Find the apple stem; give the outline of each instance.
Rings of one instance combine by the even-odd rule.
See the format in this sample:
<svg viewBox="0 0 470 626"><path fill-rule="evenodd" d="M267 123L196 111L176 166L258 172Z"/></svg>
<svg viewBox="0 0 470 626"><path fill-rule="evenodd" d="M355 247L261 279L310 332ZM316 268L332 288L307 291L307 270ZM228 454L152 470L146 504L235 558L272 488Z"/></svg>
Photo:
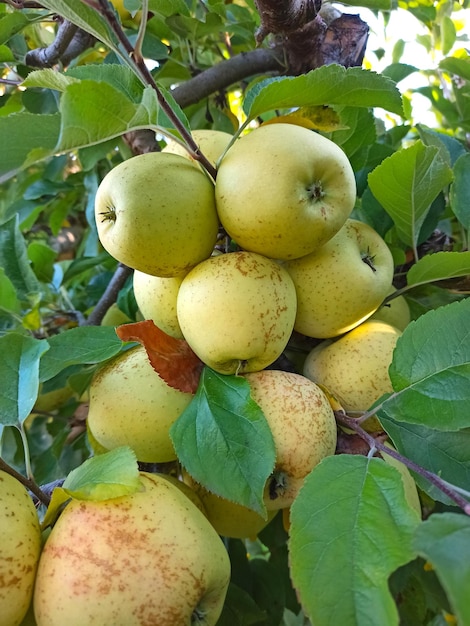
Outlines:
<svg viewBox="0 0 470 626"><path fill-rule="evenodd" d="M358 422L358 420L349 416L343 411L334 411L337 422L353 430L369 445L370 449L376 449L383 453L387 454L405 465L409 469L423 477L443 493L468 515L470 515L470 502L459 493L460 489L455 487L432 472L415 463L395 450L388 447L378 439L363 429Z"/></svg>
<svg viewBox="0 0 470 626"><path fill-rule="evenodd" d="M155 92L160 106L183 139L189 152L201 164L211 177L215 180L217 173L216 169L202 152L189 131L174 111L158 87L139 50L132 45L123 30L108 0L84 0L84 2L100 13L106 20L127 54L124 54L118 49L119 54L126 63L134 72L145 86L150 86ZM143 16L143 22L145 23L147 17Z"/></svg>

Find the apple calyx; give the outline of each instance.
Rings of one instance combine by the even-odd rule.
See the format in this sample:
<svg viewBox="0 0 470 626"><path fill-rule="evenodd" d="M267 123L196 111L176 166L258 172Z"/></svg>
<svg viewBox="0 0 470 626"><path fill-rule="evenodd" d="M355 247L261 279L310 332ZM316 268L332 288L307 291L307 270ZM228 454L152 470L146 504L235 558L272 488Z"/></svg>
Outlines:
<svg viewBox="0 0 470 626"><path fill-rule="evenodd" d="M193 612L191 616L190 621L191 626L196 626L206 624L206 611L205 611L199 607L196 607Z"/></svg>
<svg viewBox="0 0 470 626"><path fill-rule="evenodd" d="M321 200L325 195L321 181L315 181L311 186L307 188L307 191L311 199L317 202Z"/></svg>
<svg viewBox="0 0 470 626"><path fill-rule="evenodd" d="M377 270L374 264L375 256L370 254L369 249L365 254L361 255L362 261L371 268L374 274Z"/></svg>
<svg viewBox="0 0 470 626"><path fill-rule="evenodd" d="M114 222L116 221L116 214L115 207L111 206L108 206L106 211L100 212L99 215L102 216L101 222L109 221Z"/></svg>
<svg viewBox="0 0 470 626"><path fill-rule="evenodd" d="M268 480L268 492L270 500L275 500L279 497L282 497L285 493L287 488L288 476L284 471L280 470L274 470L271 476Z"/></svg>

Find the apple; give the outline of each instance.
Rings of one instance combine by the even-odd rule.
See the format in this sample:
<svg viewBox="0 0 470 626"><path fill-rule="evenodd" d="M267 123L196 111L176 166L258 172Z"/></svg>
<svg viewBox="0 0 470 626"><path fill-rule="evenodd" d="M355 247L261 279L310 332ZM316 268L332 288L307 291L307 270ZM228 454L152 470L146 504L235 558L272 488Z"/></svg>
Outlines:
<svg viewBox="0 0 470 626"><path fill-rule="evenodd" d="M265 370L244 375L250 386L252 398L262 409L272 433L276 450L275 468L267 483L265 491L265 504L268 511L287 508L292 504L307 474L325 457L335 453L337 438L337 429L334 414L327 397L317 385L302 375L278 370Z"/></svg>
<svg viewBox="0 0 470 626"><path fill-rule="evenodd" d="M310 351L305 361L303 373L307 378L327 388L338 401L347 413L364 413L383 395L393 391L388 371L397 341L402 333L397 328L379 320L368 320L338 339L324 341ZM370 419L363 426L369 430L381 430L381 426L376 419Z"/></svg>
<svg viewBox="0 0 470 626"><path fill-rule="evenodd" d="M215 165L226 149L232 139L232 135L226 132L209 129L197 129L190 132L198 145L201 151L211 163ZM181 144L170 138L166 138L167 144L161 152L168 152L183 156L197 164L197 162Z"/></svg>
<svg viewBox="0 0 470 626"><path fill-rule="evenodd" d="M45 544L39 564L34 599L37 626L79 626L91 624L122 626L136 626L215 625L221 613L230 578L230 561L222 541L204 515L179 488L162 476L141 472L142 489L132 494L101 501L69 501L52 530Z"/></svg>
<svg viewBox="0 0 470 626"><path fill-rule="evenodd" d="M353 170L345 154L337 144L317 133L300 126L280 123L262 126L239 138L228 151L220 163L215 187L216 205L220 220L225 230L240 247L276 259L291 259L301 257L312 252L325 243L339 230L349 216L355 204L356 188Z"/></svg>
<svg viewBox="0 0 470 626"><path fill-rule="evenodd" d="M411 320L410 308L406 299L404 296L400 295L395 297L387 303L380 306L370 318L371 319L377 319L390 324L402 331L407 327ZM390 295L397 291L393 286L387 295Z"/></svg>
<svg viewBox="0 0 470 626"><path fill-rule="evenodd" d="M169 434L170 427L192 400L193 395L171 387L158 375L151 365L144 347L139 345L120 354L100 368L92 380L89 390L89 411L87 419L87 427L93 438L103 449L110 450L120 446L127 445L133 449L140 462L163 463L177 459Z"/></svg>
<svg viewBox="0 0 470 626"><path fill-rule="evenodd" d="M95 218L100 242L109 254L125 265L149 274L167 277L182 274L210 255L216 242L219 224L215 206L214 185L201 169L182 156L159 152L152 152L133 157L117 165L101 181L95 199Z"/></svg>
<svg viewBox="0 0 470 626"><path fill-rule="evenodd" d="M190 271L182 281L177 298L177 316L183 336L191 348L204 363L219 373L230 374L261 370L274 362L284 350L292 331L296 312L296 297L294 285L287 271L274 261L258 254L244 251L238 251L212 257L202 262Z"/></svg>
<svg viewBox="0 0 470 626"><path fill-rule="evenodd" d="M145 319L151 319L162 330L169 335L179 339L183 338L177 317L176 308L177 295L184 276L166 277L162 277L154 276L135 270L133 276L133 286L135 298L140 311Z"/></svg>
<svg viewBox="0 0 470 626"><path fill-rule="evenodd" d="M307 336L321 339L334 337L349 331L373 314L388 294L393 278L394 264L392 255L386 243L372 227L358 220L348 219L338 233L317 251L300 259L285 262L284 266L293 280L296 287L298 306L294 329Z"/></svg>
<svg viewBox="0 0 470 626"><path fill-rule="evenodd" d="M217 495L207 490L204 486L199 483L184 470L181 477L184 483L190 486L201 500L208 519L219 535L226 537L243 539L248 538L253 539L264 529L277 513L277 511L269 511L266 518L254 511L244 506Z"/></svg>
<svg viewBox="0 0 470 626"><path fill-rule="evenodd" d="M41 534L38 516L34 505L25 487L15 478L4 471L0 470L0 619L2 626L18 626L26 615L31 602L36 573L41 547Z"/></svg>

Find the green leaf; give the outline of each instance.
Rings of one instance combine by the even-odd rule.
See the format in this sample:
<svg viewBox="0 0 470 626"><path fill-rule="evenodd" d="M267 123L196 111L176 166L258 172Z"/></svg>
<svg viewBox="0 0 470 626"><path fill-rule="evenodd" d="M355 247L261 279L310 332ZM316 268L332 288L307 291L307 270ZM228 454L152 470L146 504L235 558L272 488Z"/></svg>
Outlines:
<svg viewBox="0 0 470 626"><path fill-rule="evenodd" d="M25 241L18 227L18 216L15 216L0 226L0 265L4 270L5 274L14 286L17 292L19 298L25 300L29 294L40 291L40 286L29 262Z"/></svg>
<svg viewBox="0 0 470 626"><path fill-rule="evenodd" d="M458 158L466 153L464 145L457 139L443 132L439 132L433 129L426 127L419 123L416 127L419 133L421 139L425 145L438 147L443 160L451 166L453 166Z"/></svg>
<svg viewBox="0 0 470 626"><path fill-rule="evenodd" d="M407 282L408 286L415 286L447 279L461 277L470 274L470 252L447 252L443 251L427 255L423 257L415 264L410 269L407 274Z"/></svg>
<svg viewBox="0 0 470 626"><path fill-rule="evenodd" d="M91 34L97 39L104 43L116 52L117 48L114 38L105 19L96 11L83 2L77 2L74 0L45 0L40 4L44 7L63 17L85 31Z"/></svg>
<svg viewBox="0 0 470 626"><path fill-rule="evenodd" d="M470 604L468 600L468 591L470 587L470 518L466 515L450 513L434 514L418 528L414 544L416 551L432 564L441 583L446 592L457 619L457 623L463 626L470 624Z"/></svg>
<svg viewBox="0 0 470 626"><path fill-rule="evenodd" d="M122 348L123 342L117 337L114 327L94 326L83 326L69 329L48 339L50 350L41 361L40 370L40 378L41 382L48 380L70 365L81 364L95 364L108 359L118 354Z"/></svg>
<svg viewBox="0 0 470 626"><path fill-rule="evenodd" d="M470 401L470 335L469 330L470 308L470 297L428 312L409 324L397 342L389 372L394 392L382 404L381 408L386 415L397 421L424 425L443 431L456 431L470 426L470 415L468 409Z"/></svg>
<svg viewBox="0 0 470 626"><path fill-rule="evenodd" d="M79 499L96 501L114 498L134 493L141 488L139 472L136 456L130 447L123 446L91 458L87 460L69 473L63 484L63 488L69 496Z"/></svg>
<svg viewBox="0 0 470 626"><path fill-rule="evenodd" d="M0 267L0 308L5 310L14 312L18 313L20 310L20 303L17 297L16 290L12 282L6 275L3 267Z"/></svg>
<svg viewBox="0 0 470 626"><path fill-rule="evenodd" d="M369 174L368 180L371 191L394 221L398 235L403 242L414 248L417 243L420 231L433 201L444 187L452 181L452 171L442 158L437 147L425 146L419 139L410 147L398 151L386 159Z"/></svg>
<svg viewBox="0 0 470 626"><path fill-rule="evenodd" d="M50 68L37 70L31 72L25 79L22 84L24 87L33 88L53 89L63 93L69 85L73 83L79 82L79 79L75 78L67 72L67 74L59 72Z"/></svg>
<svg viewBox="0 0 470 626"><path fill-rule="evenodd" d="M68 151L102 142L140 128L153 128L169 133L175 128L158 103L155 91L150 87L145 88L142 92L140 101L131 100L126 93L127 89L118 88L107 82L84 79L79 82L70 84L66 89L61 100L62 123L60 137L55 151ZM184 114L169 93L161 89L179 120L189 129L189 124Z"/></svg>
<svg viewBox="0 0 470 626"><path fill-rule="evenodd" d="M35 403L39 389L39 362L41 357L49 348L47 341L35 339L31 337L15 333L11 333L0 337L0 353L3 357L0 361L0 376L2 380L0 391L0 423L4 425L19 425L28 417Z"/></svg>
<svg viewBox="0 0 470 626"><path fill-rule="evenodd" d="M470 59L468 56L463 58L453 57L448 57L444 59L439 63L439 67L441 70L445 70L452 74L454 74L466 80L470 81Z"/></svg>
<svg viewBox="0 0 470 626"><path fill-rule="evenodd" d="M470 153L466 153L458 158L455 163L453 170L454 176L454 180L450 188L450 202L452 210L463 227L470 232L470 204L469 200L470 196Z"/></svg>
<svg viewBox="0 0 470 626"><path fill-rule="evenodd" d="M470 457L468 452L470 448L470 429L464 429L454 432L443 432L420 425L398 422L379 412L380 421L392 440L397 450L404 456L413 461L418 465L432 472L448 482L463 489L467 488L470 483ZM443 492L416 472L413 476L420 488L424 491L433 499L449 505L456 505Z"/></svg>
<svg viewBox="0 0 470 626"><path fill-rule="evenodd" d="M0 18L0 44L6 43L9 39L28 25L29 19L25 13L18 10L4 15Z"/></svg>
<svg viewBox="0 0 470 626"><path fill-rule="evenodd" d="M313 623L328 626L343 624L350 626L398 626L397 608L388 587L388 578L393 571L415 557L411 542L419 520L417 513L407 505L402 481L399 472L380 459L353 455L336 455L325 459L310 473L291 508L291 521L289 545L292 581L299 594L302 606Z"/></svg>
<svg viewBox="0 0 470 626"><path fill-rule="evenodd" d="M246 506L265 516L263 496L266 481L273 469L275 460L275 449L269 426L260 408L251 397L249 383L242 377L219 374L205 366L195 397L191 403L170 429L170 435L180 462L197 481L215 494Z"/></svg>
<svg viewBox="0 0 470 626"><path fill-rule="evenodd" d="M27 112L18 112L5 116L0 116L0 135L2 139L2 149L0 153L0 182L12 176L29 162L30 163L41 160L52 154L58 138L60 129L60 118L59 114L44 115L34 114Z"/></svg>
<svg viewBox="0 0 470 626"><path fill-rule="evenodd" d="M255 83L247 91L243 106L244 111L249 119L253 119L262 114L275 109L321 105L331 105L335 104L359 107L381 107L399 115L403 114L401 96L394 83L388 78L367 70L355 67L346 69L336 64L332 64L318 68L298 77L279 77L267 79Z"/></svg>

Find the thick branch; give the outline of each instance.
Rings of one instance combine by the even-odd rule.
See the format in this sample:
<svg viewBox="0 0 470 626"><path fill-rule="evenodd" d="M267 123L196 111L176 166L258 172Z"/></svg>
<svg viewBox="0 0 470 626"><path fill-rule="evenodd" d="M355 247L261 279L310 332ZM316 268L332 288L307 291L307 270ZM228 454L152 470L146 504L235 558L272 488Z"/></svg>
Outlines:
<svg viewBox="0 0 470 626"><path fill-rule="evenodd" d="M271 49L258 49L248 52L239 54L227 60L220 62L181 84L172 91L173 96L178 104L183 108L200 101L209 95L247 78L259 74L270 72L282 73L286 70L285 55L282 45Z"/></svg>
<svg viewBox="0 0 470 626"><path fill-rule="evenodd" d="M256 35L257 42L260 43L269 33L278 34L285 34L293 32L302 27L307 23L315 18L321 6L321 0L254 0L261 20L260 27Z"/></svg>

